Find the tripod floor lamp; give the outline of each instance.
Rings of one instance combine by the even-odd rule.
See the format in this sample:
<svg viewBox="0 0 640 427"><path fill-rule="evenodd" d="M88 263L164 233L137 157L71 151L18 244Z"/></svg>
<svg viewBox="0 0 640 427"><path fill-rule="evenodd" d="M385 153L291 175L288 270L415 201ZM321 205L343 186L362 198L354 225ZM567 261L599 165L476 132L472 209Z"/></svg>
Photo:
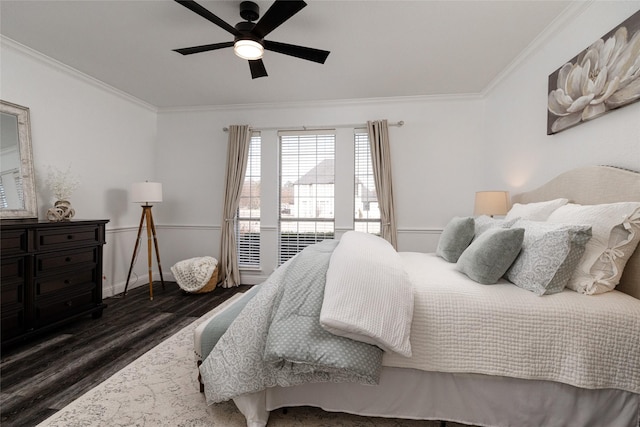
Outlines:
<svg viewBox="0 0 640 427"><path fill-rule="evenodd" d="M152 214L152 203L162 202L162 184L155 182L143 182L132 184L131 193L133 203L142 203L142 213L138 230L136 241L125 288L123 295L126 295L130 279L140 245L142 229L146 220L148 262L148 268L150 300L153 300L152 260L152 237L156 253L156 257L162 285L163 289L165 289L155 227Z"/></svg>

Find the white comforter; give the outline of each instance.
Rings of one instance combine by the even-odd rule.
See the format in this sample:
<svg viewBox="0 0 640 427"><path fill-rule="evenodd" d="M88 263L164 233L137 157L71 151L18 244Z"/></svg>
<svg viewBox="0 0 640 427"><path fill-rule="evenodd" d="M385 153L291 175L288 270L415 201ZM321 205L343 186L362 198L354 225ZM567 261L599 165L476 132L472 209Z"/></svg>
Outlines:
<svg viewBox="0 0 640 427"><path fill-rule="evenodd" d="M395 352L407 357L411 357L410 330L413 312L413 291L410 279L406 272L401 258L389 242L373 234L351 231L344 234L333 253L327 270L323 301L320 316L320 323L324 329L336 335L375 345L387 351Z"/></svg>
<svg viewBox="0 0 640 427"><path fill-rule="evenodd" d="M402 260L414 286L414 313L410 335L412 358L407 358L394 353L384 353L383 366L411 368L429 371L478 373L483 374L556 381L584 388L613 388L640 393L640 301L616 291L594 296L582 295L570 290L555 294L541 297L503 281L493 285L482 285L472 281L454 269L455 264L448 263L433 254L401 253Z"/></svg>

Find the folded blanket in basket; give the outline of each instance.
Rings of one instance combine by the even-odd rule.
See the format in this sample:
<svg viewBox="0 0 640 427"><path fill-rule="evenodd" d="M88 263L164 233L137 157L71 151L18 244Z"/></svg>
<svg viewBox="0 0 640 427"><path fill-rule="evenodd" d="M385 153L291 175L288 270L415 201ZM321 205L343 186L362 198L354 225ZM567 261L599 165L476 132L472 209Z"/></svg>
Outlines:
<svg viewBox="0 0 640 427"><path fill-rule="evenodd" d="M203 288L211 278L218 263L216 259L212 257L206 256L204 257L198 257L180 261L171 267L171 271L180 288L189 292L195 292Z"/></svg>

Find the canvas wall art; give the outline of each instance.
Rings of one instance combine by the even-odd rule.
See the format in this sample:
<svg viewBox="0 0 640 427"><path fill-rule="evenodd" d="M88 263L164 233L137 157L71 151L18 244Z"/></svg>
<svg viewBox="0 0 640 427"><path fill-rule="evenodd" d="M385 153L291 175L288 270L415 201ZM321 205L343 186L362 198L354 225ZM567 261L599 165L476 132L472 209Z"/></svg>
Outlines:
<svg viewBox="0 0 640 427"><path fill-rule="evenodd" d="M638 11L562 66L549 76L547 134L554 134L587 121L597 118L610 111L630 104L640 99L640 11Z"/></svg>

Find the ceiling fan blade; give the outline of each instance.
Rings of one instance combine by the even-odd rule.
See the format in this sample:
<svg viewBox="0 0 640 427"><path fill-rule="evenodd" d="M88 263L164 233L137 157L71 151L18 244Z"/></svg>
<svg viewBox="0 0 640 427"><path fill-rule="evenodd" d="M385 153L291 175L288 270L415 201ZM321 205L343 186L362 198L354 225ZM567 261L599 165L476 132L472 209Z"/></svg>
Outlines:
<svg viewBox="0 0 640 427"><path fill-rule="evenodd" d="M276 0L267 11L260 19L252 31L256 35L263 38L272 31L290 18L307 5L303 0Z"/></svg>
<svg viewBox="0 0 640 427"><path fill-rule="evenodd" d="M182 54L183 55L188 55L203 52L215 50L234 46L234 42L226 42L211 44L204 45L191 47L186 48L174 49L174 51Z"/></svg>
<svg viewBox="0 0 640 427"><path fill-rule="evenodd" d="M217 25L221 28L234 35L235 36L241 36L241 33L234 27L224 21L199 4L192 0L174 0L178 3L194 12L204 18Z"/></svg>
<svg viewBox="0 0 640 427"><path fill-rule="evenodd" d="M265 49L280 53L323 64L327 58L330 52L328 51L311 48L300 46L277 42L264 40L263 43Z"/></svg>
<svg viewBox="0 0 640 427"><path fill-rule="evenodd" d="M268 76L266 69L262 60L263 59L258 59L256 60L248 60L251 72L252 78L253 79Z"/></svg>

